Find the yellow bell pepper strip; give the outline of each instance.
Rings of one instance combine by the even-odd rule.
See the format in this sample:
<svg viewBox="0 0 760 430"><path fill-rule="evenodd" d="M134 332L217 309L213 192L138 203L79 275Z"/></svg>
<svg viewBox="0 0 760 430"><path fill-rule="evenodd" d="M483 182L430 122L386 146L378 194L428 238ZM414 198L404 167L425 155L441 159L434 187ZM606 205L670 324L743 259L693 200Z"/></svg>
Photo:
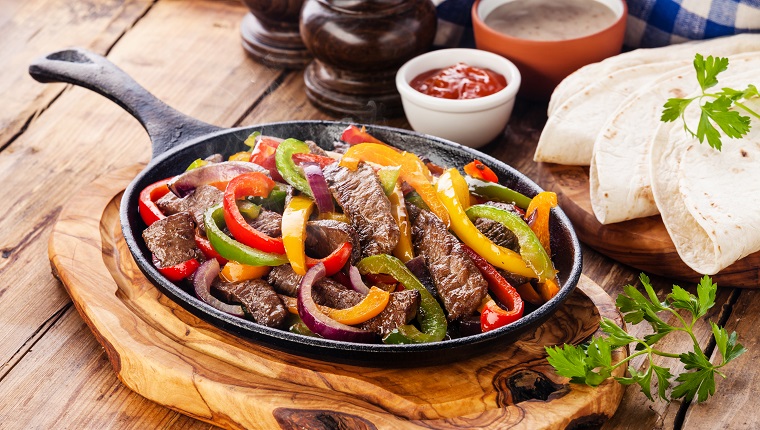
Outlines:
<svg viewBox="0 0 760 430"><path fill-rule="evenodd" d="M461 241L494 266L525 277L534 278L538 276L527 264L519 254L511 250L495 244L477 229L466 213L456 191L455 182L464 182L462 175L454 168L450 168L441 175L437 184L437 193L451 216L451 229Z"/></svg>
<svg viewBox="0 0 760 430"><path fill-rule="evenodd" d="M326 315L338 322L348 325L355 325L366 321L380 314L386 307L390 298L390 293L379 288L372 286L367 294L360 302L353 306L345 309L338 309L328 308Z"/></svg>
<svg viewBox="0 0 760 430"><path fill-rule="evenodd" d="M285 252L282 239L268 236L249 225L241 213L237 204L238 199L248 196L266 197L274 187L274 181L261 172L249 172L235 177L230 181L225 189L223 199L224 216L225 222L233 237L242 243L265 252L281 254Z"/></svg>
<svg viewBox="0 0 760 430"><path fill-rule="evenodd" d="M285 255L273 253L267 253L243 244L226 235L222 230L225 226L223 205L219 204L208 209L204 214L204 222L208 239L212 246L224 259L236 261L245 264L255 266L277 266L287 263L288 261Z"/></svg>
<svg viewBox="0 0 760 430"><path fill-rule="evenodd" d="M406 288L418 291L420 295L420 305L417 315L417 321L422 329L421 331L412 325L406 325L396 328L383 338L383 343L394 344L422 343L442 341L446 334L447 324L445 315L440 305L421 283L399 259L386 254L380 254L363 258L356 266L362 274L389 274Z"/></svg>
<svg viewBox="0 0 760 430"><path fill-rule="evenodd" d="M557 276L551 260L535 234L521 217L509 211L498 208L488 205L474 205L466 211L467 216L472 220L479 218L487 218L501 223L515 234L518 240L520 247L520 251L519 255L522 259L535 273L540 283Z"/></svg>
<svg viewBox="0 0 760 430"><path fill-rule="evenodd" d="M228 161L246 161L246 162L250 161L251 155L251 153L247 151L242 151L231 155L228 159Z"/></svg>
<svg viewBox="0 0 760 430"><path fill-rule="evenodd" d="M266 275L270 272L271 268L270 266L253 266L247 265L233 261L230 261L225 264L220 273L221 278L228 282L239 282L254 279L259 279Z"/></svg>
<svg viewBox="0 0 760 430"><path fill-rule="evenodd" d="M391 213L399 228L400 234L399 240L392 252L394 256L398 258L405 263L414 257L411 234L411 225L405 205L405 201L400 187L397 183L393 191L388 197L391 204Z"/></svg>
<svg viewBox="0 0 760 430"><path fill-rule="evenodd" d="M207 161L203 159L199 158L195 160L186 168L186 172L194 169L200 167L204 166L208 164L208 161ZM245 160L239 160L242 161L248 161L247 159Z"/></svg>
<svg viewBox="0 0 760 430"><path fill-rule="evenodd" d="M275 154L275 162L277 170L286 182L306 195L311 197L312 193L307 180L303 175L293 160L293 155L297 153L311 153L310 149L307 144L296 139L290 139L285 140L278 145Z"/></svg>
<svg viewBox="0 0 760 430"><path fill-rule="evenodd" d="M526 219L532 219L530 227L539 239L547 254L551 255L550 244L550 234L549 230L550 214L552 208L557 206L557 195L553 192L545 191L538 194L532 199L530 204L526 210Z"/></svg>
<svg viewBox="0 0 760 430"><path fill-rule="evenodd" d="M480 161L476 159L470 163L466 164L463 168L464 172L471 177L490 182L494 183L498 183L498 176L487 166Z"/></svg>
<svg viewBox="0 0 760 430"><path fill-rule="evenodd" d="M433 213L440 218L446 227L450 225L449 214L439 198L431 181L432 177L428 168L415 154L407 152L397 152L393 148L386 145L374 143L361 143L349 148L340 161L340 165L354 171L362 160L384 166L400 166L399 178L409 184L420 196Z"/></svg>
<svg viewBox="0 0 760 430"><path fill-rule="evenodd" d="M306 223L314 208L314 202L309 198L302 195L292 197L286 206L282 218L282 230L285 253L294 271L299 275L304 276L307 270L305 249Z"/></svg>
<svg viewBox="0 0 760 430"><path fill-rule="evenodd" d="M332 220L342 222L350 225L350 220L346 214L338 212L320 212L317 217L317 219L324 220Z"/></svg>
<svg viewBox="0 0 760 430"><path fill-rule="evenodd" d="M156 201L170 192L170 191L167 185L172 178L167 178L156 182L146 187L140 192L138 200L138 211L141 217L147 226L149 226L155 222L166 217L158 207Z"/></svg>
<svg viewBox="0 0 760 430"><path fill-rule="evenodd" d="M513 203L518 207L524 210L529 206L531 199L524 195L500 184L486 181L467 176L466 181L472 194L487 199L507 203Z"/></svg>

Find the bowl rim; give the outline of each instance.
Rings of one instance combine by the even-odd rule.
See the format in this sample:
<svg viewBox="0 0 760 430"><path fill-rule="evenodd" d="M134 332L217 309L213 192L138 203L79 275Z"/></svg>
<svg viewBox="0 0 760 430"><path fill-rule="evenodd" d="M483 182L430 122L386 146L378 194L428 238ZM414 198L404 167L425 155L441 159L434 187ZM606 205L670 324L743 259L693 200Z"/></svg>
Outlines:
<svg viewBox="0 0 760 430"><path fill-rule="evenodd" d="M410 102L427 109L442 112L467 113L488 110L507 104L510 100L514 100L521 85L521 75L516 65L503 56L483 50L471 48L445 48L424 53L409 60L399 68L396 74L396 87L402 97L402 101ZM508 85L494 94L472 99L446 99L424 94L411 87L410 81L420 73L436 68L448 67L459 62L463 62L476 67L488 68L505 76ZM410 69L429 64L413 75L408 77Z"/></svg>
<svg viewBox="0 0 760 430"><path fill-rule="evenodd" d="M479 29L494 37L498 37L506 42L515 42L528 45L545 46L556 44L582 42L586 42L596 38L607 32L611 31L621 25L624 25L627 20L628 12L627 2L624 0L613 0L620 3L622 10L620 16L612 23L599 31L583 36L573 38L557 40L539 40L527 39L511 36L495 30L486 24L481 18L478 9L484 0L476 0L473 4L471 10L471 18L473 26L473 30L477 31ZM511 2L517 0L506 0ZM600 2L602 1L594 0Z"/></svg>

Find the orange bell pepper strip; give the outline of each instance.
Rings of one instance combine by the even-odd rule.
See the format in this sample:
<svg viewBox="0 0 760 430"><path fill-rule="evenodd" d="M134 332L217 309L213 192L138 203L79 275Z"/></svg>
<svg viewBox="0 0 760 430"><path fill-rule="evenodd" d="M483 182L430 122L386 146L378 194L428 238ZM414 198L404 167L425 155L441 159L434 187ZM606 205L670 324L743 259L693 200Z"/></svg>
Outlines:
<svg viewBox="0 0 760 430"><path fill-rule="evenodd" d="M446 226L450 226L450 219L449 214L437 194L432 182L432 176L428 168L415 154L407 152L398 152L388 145L373 143L361 143L349 148L341 159L340 165L354 171L361 160L384 166L400 166L399 178L409 184L420 196L434 214L439 217Z"/></svg>
<svg viewBox="0 0 760 430"><path fill-rule="evenodd" d="M414 258L414 255L411 236L411 225L405 205L404 200L403 193L397 183L392 193L388 197L391 203L391 213L399 228L400 232L399 240L392 252L394 256L398 258L405 263Z"/></svg>
<svg viewBox="0 0 760 430"><path fill-rule="evenodd" d="M545 191L536 195L531 201L526 211L526 219L533 219L530 227L538 238L548 255L551 255L550 244L549 222L551 209L557 206L558 202L556 193Z"/></svg>
<svg viewBox="0 0 760 430"><path fill-rule="evenodd" d="M373 286L365 297L360 302L353 306L345 309L336 309L330 308L326 313L322 307L324 313L334 320L343 324L350 325L355 325L366 321L380 314L387 306L390 297L390 293L379 288Z"/></svg>
<svg viewBox="0 0 760 430"><path fill-rule="evenodd" d="M480 161L476 159L464 166L463 169L466 174L472 177L490 182L498 183L498 177L492 169L491 169Z"/></svg>
<svg viewBox="0 0 760 430"><path fill-rule="evenodd" d="M220 275L226 282L240 282L242 281L261 278L269 273L272 267L268 266L255 266L247 265L233 261L230 261L225 264L220 273Z"/></svg>
<svg viewBox="0 0 760 430"><path fill-rule="evenodd" d="M281 254L285 252L282 239L271 237L255 229L246 222L237 205L237 199L248 196L267 197L274 187L274 181L261 172L248 172L234 178L230 181L225 189L223 198L224 220L233 237L238 241L253 248L269 253Z"/></svg>
<svg viewBox="0 0 760 430"><path fill-rule="evenodd" d="M294 271L299 275L304 276L307 270L305 249L306 225L315 205L312 199L302 195L294 197L290 200L285 208L282 218L282 238L286 255Z"/></svg>
<svg viewBox="0 0 760 430"><path fill-rule="evenodd" d="M544 303L544 301L538 293L533 287L530 283L525 283L516 287L515 287L517 291L524 300L534 305L540 305Z"/></svg>
<svg viewBox="0 0 760 430"><path fill-rule="evenodd" d="M460 240L491 264L497 267L519 275L536 279L537 275L526 263L518 253L495 244L477 229L466 213L458 194L457 190L465 180L456 168L450 168L443 173L437 182L437 192L440 200L451 215L451 228ZM459 186L455 185L457 181L461 182Z"/></svg>
<svg viewBox="0 0 760 430"><path fill-rule="evenodd" d="M536 288L538 293L544 301L548 301L556 295L559 291L559 285L557 280L555 276L555 278L548 278L543 282L539 282Z"/></svg>

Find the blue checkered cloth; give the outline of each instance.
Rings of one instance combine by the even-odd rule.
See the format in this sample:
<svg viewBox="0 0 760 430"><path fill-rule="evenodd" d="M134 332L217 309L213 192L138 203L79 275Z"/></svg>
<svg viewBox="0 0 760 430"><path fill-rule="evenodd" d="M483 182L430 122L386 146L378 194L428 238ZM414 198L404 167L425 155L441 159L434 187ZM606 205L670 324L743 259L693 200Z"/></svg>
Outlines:
<svg viewBox="0 0 760 430"><path fill-rule="evenodd" d="M747 32L760 32L760 0L627 0L629 13L624 44L626 48L657 47L692 40L699 40ZM438 18L438 29L434 43L434 48L453 47L475 47L470 13L474 0L432 0L436 7Z"/></svg>
<svg viewBox="0 0 760 430"><path fill-rule="evenodd" d="M707 39L747 32L760 32L760 0L627 0L629 13L624 44L627 48L658 47L691 40Z"/></svg>

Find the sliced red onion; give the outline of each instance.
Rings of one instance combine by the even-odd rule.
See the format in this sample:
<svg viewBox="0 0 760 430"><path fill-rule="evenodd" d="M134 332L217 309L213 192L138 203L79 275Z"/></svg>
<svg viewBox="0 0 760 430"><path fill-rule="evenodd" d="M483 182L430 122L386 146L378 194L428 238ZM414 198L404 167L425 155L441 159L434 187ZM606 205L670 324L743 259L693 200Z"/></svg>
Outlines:
<svg viewBox="0 0 760 430"><path fill-rule="evenodd" d="M301 166L310 188L317 207L320 213L333 212L335 209L331 193L329 191L328 186L321 168L315 163L303 163Z"/></svg>
<svg viewBox="0 0 760 430"><path fill-rule="evenodd" d="M212 282L218 275L220 271L220 265L216 259L210 259L201 264L194 274L193 283L196 295L202 300L213 307L223 312L237 316L244 317L244 312L242 307L238 305L233 305L222 302L211 294L210 289Z"/></svg>
<svg viewBox="0 0 760 430"><path fill-rule="evenodd" d="M359 270L355 266L351 265L349 267L349 278L351 286L353 290L366 296L369 292L369 288L364 283L361 277Z"/></svg>
<svg viewBox="0 0 760 430"><path fill-rule="evenodd" d="M167 184L170 190L177 196L181 198L186 196L193 192L197 187L217 182L227 182L235 177L248 172L261 172L269 175L268 170L254 163L242 161L226 161L228 162L213 163L190 170L179 175L174 178Z"/></svg>
<svg viewBox="0 0 760 430"><path fill-rule="evenodd" d="M298 291L298 311L299 315L307 327L313 332L318 334L327 339L350 342L363 343L372 343L376 341L376 336L374 332L363 330L340 323L330 318L319 310L312 297L312 288L315 283L325 277L325 269L324 264L319 263L308 270L302 279Z"/></svg>

